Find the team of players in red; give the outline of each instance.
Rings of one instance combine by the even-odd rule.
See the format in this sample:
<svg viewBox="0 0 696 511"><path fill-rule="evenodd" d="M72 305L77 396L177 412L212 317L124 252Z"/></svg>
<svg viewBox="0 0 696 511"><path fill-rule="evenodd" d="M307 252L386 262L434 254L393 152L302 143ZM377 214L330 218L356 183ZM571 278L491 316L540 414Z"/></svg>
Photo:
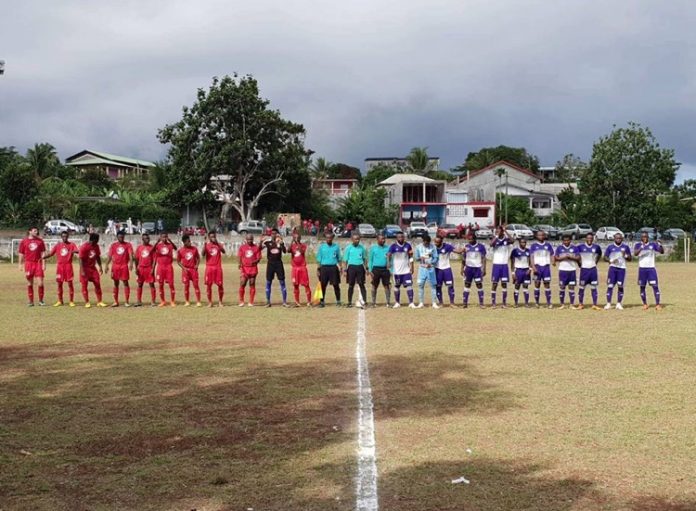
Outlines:
<svg viewBox="0 0 696 511"><path fill-rule="evenodd" d="M182 236L183 247L178 248L164 232L153 246L147 233L142 235L142 242L135 250L131 243L125 240L125 233L119 232L116 240L108 249L106 262L103 268L98 234L91 234L88 241L79 247L69 240L68 233L63 233L60 241L48 253L44 241L39 237L38 229L32 228L19 245L19 268L27 279L28 306L34 306L34 283L38 289L38 304L44 306L44 281L46 260L55 256L58 301L53 306L69 305L75 307L73 256L77 255L82 296L86 307L90 308L89 283L93 286L97 301L96 306L105 307L101 285L101 275L109 272L114 284L112 308L120 305L120 288L123 287L124 306L130 307L130 275L134 271L137 283L137 301L132 306L142 306L143 289L149 286L151 306L175 306L174 261L180 266L186 307L191 305L191 287L195 293L195 306L202 307L199 281L199 267L201 260L205 259L204 283L206 287L208 306L213 307L213 286L218 288L218 306L223 306L224 293L222 259L225 249L217 240L215 232L209 233L206 242L200 251L192 244L189 235ZM270 295L270 281L277 275L283 291L283 304L286 305L284 274L281 257L288 250L276 231L273 237L256 246L252 235L248 235L238 252L240 274L239 305L244 306L246 286L250 287L248 305L253 306L255 298L255 283L263 248L267 248L269 263L267 270L267 295ZM307 248L296 232L290 250L292 257L292 274L295 302L299 302L300 287L304 286L308 304L312 300L305 255ZM68 301L65 300L65 284L68 289ZM169 287L169 300L166 299L166 287ZM159 286L159 303L156 295Z"/></svg>

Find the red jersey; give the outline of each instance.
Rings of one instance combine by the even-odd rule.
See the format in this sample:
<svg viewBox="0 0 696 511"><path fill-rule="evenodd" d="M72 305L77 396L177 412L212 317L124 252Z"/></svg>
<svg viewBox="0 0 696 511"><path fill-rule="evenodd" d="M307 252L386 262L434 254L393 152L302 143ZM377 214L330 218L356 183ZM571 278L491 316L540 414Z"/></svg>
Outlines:
<svg viewBox="0 0 696 511"><path fill-rule="evenodd" d="M261 248L254 244L250 245L245 243L239 247L238 255L241 266L246 267L252 267L257 265L261 258Z"/></svg>
<svg viewBox="0 0 696 511"><path fill-rule="evenodd" d="M110 246L108 254L111 258L114 266L127 266L133 256L133 248L131 243L127 242L122 243L117 241Z"/></svg>
<svg viewBox="0 0 696 511"><path fill-rule="evenodd" d="M60 242L54 246L49 255L52 256L56 255L56 260L57 264L68 264L72 263L73 258L73 254L78 253L79 250L75 243L71 242L64 243Z"/></svg>
<svg viewBox="0 0 696 511"><path fill-rule="evenodd" d="M35 263L41 261L42 254L46 249L44 241L40 237L31 238L27 237L20 242L18 252L23 255L26 262Z"/></svg>
<svg viewBox="0 0 696 511"><path fill-rule="evenodd" d="M302 267L306 266L306 261L305 254L307 249L307 245L303 243L299 242L293 242L290 246L291 261L292 267Z"/></svg>
<svg viewBox="0 0 696 511"><path fill-rule="evenodd" d="M214 243L210 242L206 242L204 246L203 251L206 257L206 266L212 266L221 267L222 263L221 256L222 255L219 244Z"/></svg>
<svg viewBox="0 0 696 511"><path fill-rule="evenodd" d="M138 246L135 252L135 258L137 259L139 268L152 268L154 261L154 247L150 244L147 245L143 244Z"/></svg>
<svg viewBox="0 0 696 511"><path fill-rule="evenodd" d="M167 243L158 242L155 246L155 253L156 261L158 266L171 266L173 262L174 252L174 246L171 242Z"/></svg>
<svg viewBox="0 0 696 511"><path fill-rule="evenodd" d="M177 250L177 256L178 260L184 268L188 269L192 269L196 268L200 260L200 255L196 247L193 246L189 247L183 246Z"/></svg>
<svg viewBox="0 0 696 511"><path fill-rule="evenodd" d="M97 265L97 261L101 255L100 247L98 245L94 245L86 241L79 249L79 258L82 262L83 267L87 269L95 269Z"/></svg>

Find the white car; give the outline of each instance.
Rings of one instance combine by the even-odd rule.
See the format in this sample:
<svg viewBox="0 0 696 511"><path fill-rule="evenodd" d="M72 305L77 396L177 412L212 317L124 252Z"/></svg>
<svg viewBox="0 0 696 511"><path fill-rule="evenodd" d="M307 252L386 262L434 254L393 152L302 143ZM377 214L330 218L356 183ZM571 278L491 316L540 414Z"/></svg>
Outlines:
<svg viewBox="0 0 696 511"><path fill-rule="evenodd" d="M422 237L422 235L428 233L428 226L424 222L418 221L414 221L410 223L410 224L407 230L407 235L409 238Z"/></svg>
<svg viewBox="0 0 696 511"><path fill-rule="evenodd" d="M56 220L51 220L47 221L44 227L45 233L53 235L59 234L63 232L83 234L85 230L84 227L77 225L70 221L63 219L58 219Z"/></svg>
<svg viewBox="0 0 696 511"><path fill-rule="evenodd" d="M438 224L435 222L432 222L428 223L427 228L428 233L432 240L437 235L438 229Z"/></svg>
<svg viewBox="0 0 696 511"><path fill-rule="evenodd" d="M595 236L596 240L605 241L609 241L613 240L616 234L620 234L624 237L624 233L616 227L610 226L604 226L596 230Z"/></svg>
<svg viewBox="0 0 696 511"><path fill-rule="evenodd" d="M480 227L480 228L476 230L476 234L477 238L481 239L484 238L492 238L494 234L492 229L491 229L487 227Z"/></svg>
<svg viewBox="0 0 696 511"><path fill-rule="evenodd" d="M523 224L510 224L506 226L506 231L509 236L516 239L532 239L534 236L533 231L527 226Z"/></svg>
<svg viewBox="0 0 696 511"><path fill-rule="evenodd" d="M357 230L361 237L369 237L374 238L377 234L376 229L370 224L362 223L358 225Z"/></svg>

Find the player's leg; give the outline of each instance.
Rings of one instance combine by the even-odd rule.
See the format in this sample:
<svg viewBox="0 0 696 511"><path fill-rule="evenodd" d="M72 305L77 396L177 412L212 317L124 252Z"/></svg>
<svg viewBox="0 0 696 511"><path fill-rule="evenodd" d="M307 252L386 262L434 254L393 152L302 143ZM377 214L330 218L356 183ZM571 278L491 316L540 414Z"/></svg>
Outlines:
<svg viewBox="0 0 696 511"><path fill-rule="evenodd" d="M93 281L96 295L97 299L97 307L106 307L106 305L103 301L103 294L101 286L101 282L99 276L99 274L95 274Z"/></svg>
<svg viewBox="0 0 696 511"><path fill-rule="evenodd" d="M330 278L329 272L329 268L325 267L320 267L319 274L319 278L322 296L319 306L323 307L325 303L326 293Z"/></svg>
<svg viewBox="0 0 696 511"><path fill-rule="evenodd" d="M32 272L28 272L26 277L27 283L27 289L28 305L33 306L34 304L34 277Z"/></svg>
<svg viewBox="0 0 696 511"><path fill-rule="evenodd" d="M130 289L129 280L127 279L122 281L124 290L125 306L128 307L130 306Z"/></svg>
<svg viewBox="0 0 696 511"><path fill-rule="evenodd" d="M279 282L281 292L282 302L283 306L287 307L287 288L285 280L285 270L283 265L280 262L277 268L276 272Z"/></svg>
<svg viewBox="0 0 696 511"><path fill-rule="evenodd" d="M482 278L479 277L475 282L478 292L479 307L484 307L484 294Z"/></svg>
<svg viewBox="0 0 696 511"><path fill-rule="evenodd" d="M491 292L491 305L494 309L496 306L497 298L497 294L498 280L496 279L492 281Z"/></svg>
<svg viewBox="0 0 696 511"><path fill-rule="evenodd" d="M197 271L196 271L192 282L196 299L196 305L199 306L201 305L201 293L199 281L199 276Z"/></svg>
<svg viewBox="0 0 696 511"><path fill-rule="evenodd" d="M241 271L240 278L240 282L238 291L239 305L240 306L244 306L245 302L245 291L246 285L248 280L246 276L243 272L244 270L243 269L239 271Z"/></svg>
<svg viewBox="0 0 696 511"><path fill-rule="evenodd" d="M464 285L463 296L463 305L465 308L468 307L471 285L472 281L471 278L466 275L466 270L465 273Z"/></svg>
<svg viewBox="0 0 696 511"><path fill-rule="evenodd" d="M372 273L371 290L371 303L373 307L376 307L377 294L380 280L380 276L374 268Z"/></svg>
<svg viewBox="0 0 696 511"><path fill-rule="evenodd" d="M186 268L182 268L182 277L181 281L183 286L184 297L185 301L184 306L190 305L190 277Z"/></svg>
<svg viewBox="0 0 696 511"><path fill-rule="evenodd" d="M431 269L429 272L429 283L431 294L431 307L436 309L440 308L439 299L436 290L437 279L435 273L435 271Z"/></svg>
<svg viewBox="0 0 696 511"><path fill-rule="evenodd" d="M71 307L75 307L74 300L75 291L74 286L74 282L72 278L71 279L67 281L68 287L69 299L69 303Z"/></svg>
<svg viewBox="0 0 696 511"><path fill-rule="evenodd" d="M249 306L253 306L255 302L256 290L256 276L254 275L249 278L249 295L250 297L249 302Z"/></svg>
<svg viewBox="0 0 696 511"><path fill-rule="evenodd" d="M116 279L113 279L113 287L112 291L113 301L112 307L118 307L119 305L119 291L120 281Z"/></svg>
<svg viewBox="0 0 696 511"><path fill-rule="evenodd" d="M85 277L81 276L80 275L81 293L86 307L90 307L88 287L88 281Z"/></svg>
<svg viewBox="0 0 696 511"><path fill-rule="evenodd" d="M544 282L545 294L547 305L550 309L552 306L552 295L550 283L550 280L545 280Z"/></svg>
<svg viewBox="0 0 696 511"><path fill-rule="evenodd" d="M37 284L38 290L39 305L44 305L44 296L45 292L44 281L43 275L36 277ZM38 264L40 269L40 267L41 263L36 263Z"/></svg>
<svg viewBox="0 0 696 511"><path fill-rule="evenodd" d="M333 287L337 305L341 305L341 298L340 277L338 269L335 267L331 267L331 282Z"/></svg>
<svg viewBox="0 0 696 511"><path fill-rule="evenodd" d="M144 282L142 281L141 277L138 277L136 296L137 300L137 303L139 306L142 305L142 299Z"/></svg>
<svg viewBox="0 0 696 511"><path fill-rule="evenodd" d="M444 282L444 270L439 269L435 269L436 277L436 291L437 299L439 303L443 303L443 298L442 289Z"/></svg>
<svg viewBox="0 0 696 511"><path fill-rule="evenodd" d="M417 281L418 291L418 296L419 300L418 307L421 308L424 306L424 302L425 284L427 280L427 273L419 268L418 273Z"/></svg>
<svg viewBox="0 0 696 511"><path fill-rule="evenodd" d="M402 276L398 275L395 276L394 293L394 298L395 300L394 307L398 307L400 306L400 302L401 290L400 290L402 282Z"/></svg>
<svg viewBox="0 0 696 511"><path fill-rule="evenodd" d="M575 307L575 284L571 284L568 286L569 292L569 302L571 307Z"/></svg>
<svg viewBox="0 0 696 511"><path fill-rule="evenodd" d="M414 301L413 278L411 274L409 274L405 276L405 285L407 293L407 295L409 303L409 307L411 307L415 306Z"/></svg>
<svg viewBox="0 0 696 511"><path fill-rule="evenodd" d="M55 306L59 306L64 304L64 283L62 277L59 276L56 280L57 284L57 301L55 305Z"/></svg>
<svg viewBox="0 0 696 511"><path fill-rule="evenodd" d="M268 263L266 270L266 284L265 288L266 302L266 306L270 308L271 302L271 298L272 284L273 278L275 273L274 268L272 263Z"/></svg>

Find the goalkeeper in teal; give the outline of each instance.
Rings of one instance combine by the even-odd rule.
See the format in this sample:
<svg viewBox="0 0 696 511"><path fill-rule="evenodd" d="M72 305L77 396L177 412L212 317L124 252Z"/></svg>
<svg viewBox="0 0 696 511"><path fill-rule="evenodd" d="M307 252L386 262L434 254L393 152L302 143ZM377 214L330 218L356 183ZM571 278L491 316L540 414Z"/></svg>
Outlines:
<svg viewBox="0 0 696 511"><path fill-rule="evenodd" d="M419 291L419 303L417 308L424 308L424 303L425 285L427 281L430 285L432 306L435 310L440 308L436 292L437 285L435 268L438 258L438 250L431 242L430 236L426 234L422 238L423 242L416 247L415 258L419 262L418 276L417 280Z"/></svg>

